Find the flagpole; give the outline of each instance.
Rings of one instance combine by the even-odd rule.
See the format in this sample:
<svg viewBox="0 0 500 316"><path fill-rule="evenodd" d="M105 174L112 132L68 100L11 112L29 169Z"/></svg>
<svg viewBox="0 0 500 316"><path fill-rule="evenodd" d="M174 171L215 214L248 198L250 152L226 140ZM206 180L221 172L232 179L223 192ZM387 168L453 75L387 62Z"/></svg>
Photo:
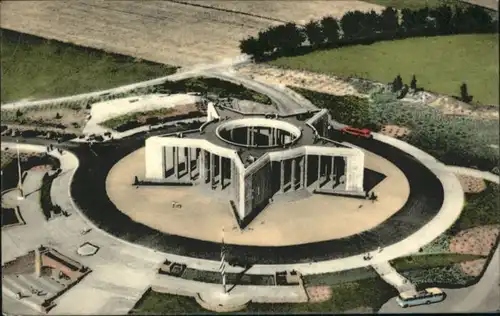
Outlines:
<svg viewBox="0 0 500 316"><path fill-rule="evenodd" d="M17 155L18 171L18 188L20 192L20 195L18 196L18 200L23 200L24 198L24 196L22 186L22 176L20 160L19 146L19 142L17 139L16 144Z"/></svg>

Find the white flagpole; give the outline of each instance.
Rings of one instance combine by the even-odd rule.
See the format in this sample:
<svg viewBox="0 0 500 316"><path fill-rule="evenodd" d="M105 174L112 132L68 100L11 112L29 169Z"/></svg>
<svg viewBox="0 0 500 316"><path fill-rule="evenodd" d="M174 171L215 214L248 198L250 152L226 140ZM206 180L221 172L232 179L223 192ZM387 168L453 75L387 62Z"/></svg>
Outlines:
<svg viewBox="0 0 500 316"><path fill-rule="evenodd" d="M23 200L24 198L24 196L22 186L22 175L20 161L19 144L18 140L16 146L17 153L18 171L18 188L20 192L20 195L18 196L18 200Z"/></svg>

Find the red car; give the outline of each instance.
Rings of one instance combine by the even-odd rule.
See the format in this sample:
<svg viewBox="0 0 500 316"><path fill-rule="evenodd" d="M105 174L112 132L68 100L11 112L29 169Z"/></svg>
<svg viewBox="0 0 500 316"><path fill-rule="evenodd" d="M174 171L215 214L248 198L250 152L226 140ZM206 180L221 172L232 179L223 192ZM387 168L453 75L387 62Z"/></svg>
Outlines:
<svg viewBox="0 0 500 316"><path fill-rule="evenodd" d="M370 130L368 129L359 129L347 126L347 127L342 128L340 131L344 134L349 134L366 138L373 138L373 135L372 135Z"/></svg>

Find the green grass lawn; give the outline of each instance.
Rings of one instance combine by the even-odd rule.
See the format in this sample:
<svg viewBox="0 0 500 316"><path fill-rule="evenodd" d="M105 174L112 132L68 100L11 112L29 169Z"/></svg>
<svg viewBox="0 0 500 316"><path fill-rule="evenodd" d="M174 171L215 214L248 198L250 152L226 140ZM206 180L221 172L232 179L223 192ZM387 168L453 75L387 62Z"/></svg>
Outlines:
<svg viewBox="0 0 500 316"><path fill-rule="evenodd" d="M358 77L385 83L392 82L396 75L400 74L405 84L410 84L412 75L416 74L417 86L429 91L451 95L460 95L460 86L463 82L467 83L469 94L473 96L473 102L498 105L498 87L499 83L498 66L498 35L492 34L474 34L472 35L461 35L406 39L402 40L381 42L370 45L360 45L314 52L301 56L279 58L268 63L275 66L293 69L298 69L334 75L342 77Z"/></svg>
<svg viewBox="0 0 500 316"><path fill-rule="evenodd" d="M108 53L103 51L82 47L15 32L9 30L1 29L1 65L2 73L1 102L5 103L23 99L36 99L70 95L106 89L114 87L164 76L174 73L176 68L151 62L137 60L132 57Z"/></svg>
<svg viewBox="0 0 500 316"><path fill-rule="evenodd" d="M390 298L397 295L397 291L378 277L351 282L346 282L332 286L332 290L333 294L331 299L325 302L317 303L288 303L272 304L250 303L246 309L241 311L243 313L281 313L320 312L340 312L362 307L369 307L376 310ZM199 306L193 298L165 294L148 291L130 313L133 314L141 315L148 314L176 314L209 312Z"/></svg>
<svg viewBox="0 0 500 316"><path fill-rule="evenodd" d="M401 271L414 270L418 269L439 267L453 265L451 264L475 260L484 258L483 256L467 254L457 254L451 253L449 254L438 254L416 255L405 257L398 258L391 261L391 264L396 270Z"/></svg>
<svg viewBox="0 0 500 316"><path fill-rule="evenodd" d="M500 185L486 181L487 188L483 191L479 193L465 193L466 203L459 218L450 229L451 232L455 234L462 230L485 225L493 225L500 224L499 201Z"/></svg>

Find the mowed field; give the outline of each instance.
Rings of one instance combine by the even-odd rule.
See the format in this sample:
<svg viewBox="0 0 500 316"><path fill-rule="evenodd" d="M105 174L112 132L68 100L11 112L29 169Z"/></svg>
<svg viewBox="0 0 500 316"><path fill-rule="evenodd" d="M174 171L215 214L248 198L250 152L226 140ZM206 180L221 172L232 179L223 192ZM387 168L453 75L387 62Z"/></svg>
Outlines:
<svg viewBox="0 0 500 316"><path fill-rule="evenodd" d="M353 76L384 83L392 82L395 77L400 74L405 84L410 84L412 75L416 76L417 86L429 91L449 95L460 95L460 85L465 82L468 87L469 94L473 96L473 102L491 105L499 105L499 87L498 35L491 34L463 35L415 38L393 41L381 42L370 45L361 45L314 52L305 55L292 57L284 57L270 62L271 65L291 69L304 70L343 77Z"/></svg>
<svg viewBox="0 0 500 316"><path fill-rule="evenodd" d="M93 0L79 1L1 1L0 27L17 31L127 55L176 66L184 66L202 63L209 63L240 55L238 46L240 40L283 21L293 21L300 23L330 15L341 17L347 10L378 11L383 7L359 1L198 1L193 4L167 1L101 1Z"/></svg>

